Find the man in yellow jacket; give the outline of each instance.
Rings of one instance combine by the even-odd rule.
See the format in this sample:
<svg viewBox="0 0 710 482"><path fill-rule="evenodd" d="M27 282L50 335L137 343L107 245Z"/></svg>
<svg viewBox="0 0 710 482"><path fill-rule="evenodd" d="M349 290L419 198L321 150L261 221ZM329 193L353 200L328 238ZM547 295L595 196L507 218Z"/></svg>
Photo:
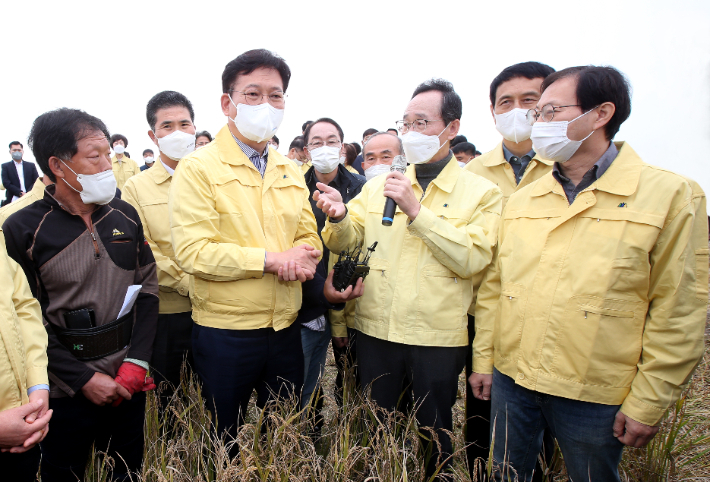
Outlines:
<svg viewBox="0 0 710 482"><path fill-rule="evenodd" d="M493 182L503 191L503 207L513 193L538 179L551 170L552 162L542 158L534 151L530 137L532 127L526 118L528 110L535 107L540 97L540 87L545 78L555 71L549 66L535 61L518 63L507 67L492 80L489 91L490 109L496 128L503 138L502 142L492 150L469 161L464 168ZM466 437L469 468L473 470L476 458L487 459L489 454L490 410L490 401L476 399L467 384L466 397ZM476 299L476 292L469 310L469 339L473 340L475 329L474 311ZM547 437L545 454L551 458L554 447L553 441ZM472 353L467 357L466 378L472 374ZM542 470L536 470L538 477L542 475Z"/></svg>
<svg viewBox="0 0 710 482"><path fill-rule="evenodd" d="M265 49L247 51L227 64L223 73L222 110L229 120L212 142L181 160L175 173L169 196L170 224L177 263L187 273L194 276L190 291L194 323L192 339L195 368L203 383L210 409L217 412L217 431L234 438L245 413L252 391L257 389L257 405L262 408L274 395L284 396L303 385L303 356L299 326L294 324L301 302L301 282L313 278L322 248L303 175L293 162L266 145L279 127L285 107L285 94L290 78L290 69L283 59Z"/></svg>
<svg viewBox="0 0 710 482"><path fill-rule="evenodd" d="M49 396L49 384L47 372L48 361L46 352L48 341L47 333L43 325L39 302L33 297L24 273L16 263L6 253L4 237L0 230L0 299L3 303L0 321L0 449L0 468L3 480L26 482L35 481L40 460L39 442L44 439L52 413L48 408Z"/></svg>
<svg viewBox="0 0 710 482"><path fill-rule="evenodd" d="M190 277L177 265L170 232L168 200L172 177L180 159L195 151L194 111L191 103L183 94L173 91L164 91L153 96L147 104L146 116L150 129L147 134L159 148L159 158L150 169L128 179L124 187L122 199L135 207L143 224L144 234L156 261L159 289L159 309L158 324L151 361L151 371L156 383L167 381L167 385L160 388L161 405L164 407L180 382L181 368L184 360L192 366L191 334L192 330L192 309L189 296Z"/></svg>
<svg viewBox="0 0 710 482"><path fill-rule="evenodd" d="M120 134L115 134L111 136L110 142L115 154L111 159L113 172L116 179L118 189L122 191L126 181L131 177L139 173L139 168L137 163L124 154L128 141L126 137Z"/></svg>
<svg viewBox="0 0 710 482"><path fill-rule="evenodd" d="M496 419L493 453L496 463L507 462L524 481L530 478L541 443L543 430L548 427L559 443L570 478L576 481L619 481L618 466L624 445L642 447L654 437L663 414L679 397L701 357L707 305L708 256L705 199L696 184L676 174L645 164L628 144L610 142L631 111L629 87L623 75L611 67L572 67L546 77L536 109L530 111L533 147L538 154L555 162L552 172L512 195L502 215L496 259L478 294L474 348L474 373L469 379L475 396L492 401L491 420Z"/></svg>
<svg viewBox="0 0 710 482"><path fill-rule="evenodd" d="M417 87L400 123L404 151L410 164L405 173L395 172L373 178L364 185L360 194L345 206L338 191L320 182L314 196L319 206L329 217L322 234L325 245L334 252L379 243L369 263L370 269L363 296L357 300L354 328L358 331L357 355L362 387L370 386L372 399L385 409L396 410L404 387L409 387L417 407L416 417L421 427L434 427L440 444L429 445L433 455L427 463L427 473L432 476L439 464L449 465L452 446L448 432L453 429L451 409L456 399L458 378L464 366L468 342L466 311L473 295L472 279L490 263L501 209L501 192L493 183L460 169L450 149L450 142L458 133L462 108L461 99L448 81L433 79ZM390 227L383 225L383 212L387 196L397 202L397 207Z"/></svg>

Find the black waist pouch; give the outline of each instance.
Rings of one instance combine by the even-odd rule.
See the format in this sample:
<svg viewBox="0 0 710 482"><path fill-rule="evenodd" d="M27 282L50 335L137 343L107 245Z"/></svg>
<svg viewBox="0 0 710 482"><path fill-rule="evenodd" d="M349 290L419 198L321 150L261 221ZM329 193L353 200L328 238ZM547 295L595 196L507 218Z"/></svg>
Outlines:
<svg viewBox="0 0 710 482"><path fill-rule="evenodd" d="M97 327L75 329L63 328L55 325L51 325L59 340L78 360L85 361L97 359L116 353L129 345L131 339L133 324L133 309L125 315L110 323Z"/></svg>

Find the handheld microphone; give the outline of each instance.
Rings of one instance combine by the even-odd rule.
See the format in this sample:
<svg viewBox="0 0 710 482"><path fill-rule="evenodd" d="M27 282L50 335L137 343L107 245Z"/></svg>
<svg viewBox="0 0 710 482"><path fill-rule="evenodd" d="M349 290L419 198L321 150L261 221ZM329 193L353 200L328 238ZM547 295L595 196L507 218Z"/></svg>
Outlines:
<svg viewBox="0 0 710 482"><path fill-rule="evenodd" d="M392 226L396 208L396 202L387 196L383 213L382 221L382 225L387 226ZM390 171L392 172L397 171L401 173L405 173L407 165L406 159L403 155L394 156Z"/></svg>

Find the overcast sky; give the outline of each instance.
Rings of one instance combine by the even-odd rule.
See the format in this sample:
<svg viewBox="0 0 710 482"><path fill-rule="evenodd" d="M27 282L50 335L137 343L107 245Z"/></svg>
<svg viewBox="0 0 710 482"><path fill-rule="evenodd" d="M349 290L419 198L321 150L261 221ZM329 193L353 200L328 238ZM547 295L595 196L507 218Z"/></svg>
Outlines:
<svg viewBox="0 0 710 482"><path fill-rule="evenodd" d="M558 69L582 64L611 65L624 72L633 86L632 114L615 139L628 141L645 161L694 178L710 192L710 4L707 0L645 1L489 1L434 2L365 0L358 2L180 2L123 1L119 2L3 2L4 35L1 55L4 115L0 117L3 146L15 139L25 143L34 118L46 111L61 107L80 108L106 122L111 133L122 133L129 139L128 151L141 165L143 148L154 147L147 135L146 102L161 90L178 90L194 103L196 127L215 133L226 123L220 107L222 69L229 60L252 48L268 48L285 58L292 71L284 121L278 133L283 154L305 120L331 116L343 126L346 142L359 141L365 128L393 128L418 82L437 76L451 81L463 100L461 132L484 153L501 141L489 112L488 88L492 79L507 65L534 59ZM26 147L25 160L34 160Z"/></svg>

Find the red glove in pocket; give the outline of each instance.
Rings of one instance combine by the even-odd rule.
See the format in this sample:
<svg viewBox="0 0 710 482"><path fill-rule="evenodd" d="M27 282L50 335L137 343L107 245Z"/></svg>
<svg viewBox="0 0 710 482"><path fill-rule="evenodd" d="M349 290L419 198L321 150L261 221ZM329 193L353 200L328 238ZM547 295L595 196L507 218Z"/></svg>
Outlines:
<svg viewBox="0 0 710 482"><path fill-rule="evenodd" d="M132 395L137 392L152 390L156 388L153 378L146 378L147 369L130 362L124 362L119 368L115 381L121 385ZM112 402L114 407L119 405L123 399L122 397Z"/></svg>

